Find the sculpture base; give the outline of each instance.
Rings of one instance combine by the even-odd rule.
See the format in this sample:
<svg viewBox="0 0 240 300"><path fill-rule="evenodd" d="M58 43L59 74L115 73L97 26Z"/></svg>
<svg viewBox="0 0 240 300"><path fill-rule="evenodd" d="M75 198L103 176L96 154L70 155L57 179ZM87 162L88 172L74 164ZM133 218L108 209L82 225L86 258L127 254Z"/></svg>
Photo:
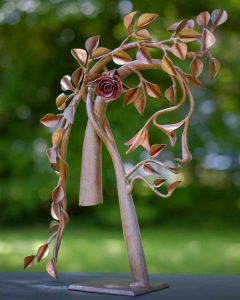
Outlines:
<svg viewBox="0 0 240 300"><path fill-rule="evenodd" d="M68 288L69 290L89 292L96 293L111 294L129 296L135 296L144 294L148 293L162 289L168 288L170 286L166 283L156 282L152 282L150 283L150 287L146 288L141 288L131 287L129 284L129 280L120 278L98 278L100 279L86 281L79 283L71 285Z"/></svg>

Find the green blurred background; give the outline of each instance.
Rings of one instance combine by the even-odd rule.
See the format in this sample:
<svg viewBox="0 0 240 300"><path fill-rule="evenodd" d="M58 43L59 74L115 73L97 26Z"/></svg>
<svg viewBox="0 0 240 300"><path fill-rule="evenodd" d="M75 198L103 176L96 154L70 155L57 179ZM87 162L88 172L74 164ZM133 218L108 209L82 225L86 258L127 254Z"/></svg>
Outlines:
<svg viewBox="0 0 240 300"><path fill-rule="evenodd" d="M193 160L183 172L183 185L176 191L171 199L163 200L156 197L143 184L138 184L134 191L134 197L141 227L150 272L183 273L240 274L240 156L239 151L240 141L239 94L240 64L239 55L240 51L239 28L240 4L238 0L209 1L175 0L150 1L110 0L1 0L0 5L0 143L0 271L22 271L22 257L33 252L48 238L47 227L50 217L51 190L55 186L57 178L50 168L44 152L50 144L50 133L39 123L39 119L48 112L56 112L55 99L60 92L59 81L63 75L72 73L77 66L70 52L70 48L82 48L87 37L101 34L101 46L115 48L126 35L122 22L123 16L132 10L158 13L161 17L150 27L155 39L163 39L169 36L166 28L174 22L186 18L193 18L202 11L223 8L230 14L228 22L216 30L217 41L212 54L221 61L222 68L219 76L211 83L206 70L202 78L207 87L201 90L193 89L196 100L196 111L191 123L189 139ZM104 205L95 207L79 208L78 203L81 149L86 119L85 106L80 103L70 141L68 157L70 168L68 187L69 212L72 220L66 232L60 256L60 271L105 271L128 272L127 259L123 242L114 174L110 158L104 149L103 175ZM108 115L124 161L128 167L145 156L141 148L126 157L123 142L128 140L140 127L149 115L159 108L159 102L149 99L145 118L140 117L132 105L124 109L122 98L109 106ZM164 76L158 73L150 73L151 81L158 83L163 90L169 86ZM165 161L173 160L173 153L171 149L160 157ZM156 134L152 141L163 143L166 137ZM44 270L42 264L32 270ZM174 154L179 156L179 146ZM178 114L181 119L185 111ZM182 66L187 70L189 63Z"/></svg>

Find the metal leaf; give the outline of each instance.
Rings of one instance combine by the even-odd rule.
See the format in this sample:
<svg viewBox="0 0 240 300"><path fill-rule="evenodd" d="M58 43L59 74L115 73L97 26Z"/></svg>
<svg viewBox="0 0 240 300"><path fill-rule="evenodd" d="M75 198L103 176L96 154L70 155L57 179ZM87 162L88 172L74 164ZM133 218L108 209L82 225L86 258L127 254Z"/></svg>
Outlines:
<svg viewBox="0 0 240 300"><path fill-rule="evenodd" d="M166 179L158 178L154 180L154 185L153 183L154 188L160 188L166 181Z"/></svg>
<svg viewBox="0 0 240 300"><path fill-rule="evenodd" d="M98 47L97 49L93 51L92 56L93 59L98 59L111 52L111 50L107 48L103 47Z"/></svg>
<svg viewBox="0 0 240 300"><path fill-rule="evenodd" d="M92 53L92 51L96 50L99 44L100 36L98 35L96 36L94 36L87 39L85 43L85 47L88 53Z"/></svg>
<svg viewBox="0 0 240 300"><path fill-rule="evenodd" d="M58 278L56 264L54 260L53 259L49 261L46 266L46 270L50 276L56 279Z"/></svg>
<svg viewBox="0 0 240 300"><path fill-rule="evenodd" d="M143 94L141 94L136 100L134 103L134 105L139 113L141 114L139 115L143 115L144 113L144 112L146 105L146 96Z"/></svg>
<svg viewBox="0 0 240 300"><path fill-rule="evenodd" d="M179 42L175 43L172 47L171 50L174 55L182 60L185 60L187 53L187 46L186 44L181 42Z"/></svg>
<svg viewBox="0 0 240 300"><path fill-rule="evenodd" d="M128 149L127 154L133 151L141 145L148 151L149 151L150 147L149 143L148 130L147 128L142 128L136 135L127 142L125 143L124 144L131 147Z"/></svg>
<svg viewBox="0 0 240 300"><path fill-rule="evenodd" d="M58 221L60 220L60 208L59 204L53 203L51 205L51 214L52 218Z"/></svg>
<svg viewBox="0 0 240 300"><path fill-rule="evenodd" d="M198 25L203 26L207 26L210 20L210 15L208 11L203 11L205 12L202 12L197 16L196 21Z"/></svg>
<svg viewBox="0 0 240 300"><path fill-rule="evenodd" d="M226 11L222 9L215 9L211 14L211 21L212 23L215 27L220 25L227 21L228 17L228 15Z"/></svg>
<svg viewBox="0 0 240 300"><path fill-rule="evenodd" d="M64 190L60 183L55 187L55 188L52 193L52 199L54 203L60 203L63 199L64 201L65 194Z"/></svg>
<svg viewBox="0 0 240 300"><path fill-rule="evenodd" d="M181 41L186 42L190 42L195 40L200 37L201 37L201 34L192 29L188 28L184 28L181 32L178 33L179 38L180 36Z"/></svg>
<svg viewBox="0 0 240 300"><path fill-rule="evenodd" d="M37 255L29 255L31 256L26 256L24 259L24 269L32 267L34 263L36 256Z"/></svg>
<svg viewBox="0 0 240 300"><path fill-rule="evenodd" d="M74 91L74 88L71 81L71 77L69 75L65 75L61 80L60 82L61 88L64 91Z"/></svg>
<svg viewBox="0 0 240 300"><path fill-rule="evenodd" d="M192 61L190 66L191 70L191 73L194 78L195 78L199 77L203 70L203 64L201 60L197 57L194 57Z"/></svg>
<svg viewBox="0 0 240 300"><path fill-rule="evenodd" d="M59 222L57 221L52 221L49 226L49 231L52 233L56 232L59 226Z"/></svg>
<svg viewBox="0 0 240 300"><path fill-rule="evenodd" d="M165 96L170 103L174 104L176 101L176 86L174 85L170 86L165 92Z"/></svg>
<svg viewBox="0 0 240 300"><path fill-rule="evenodd" d="M152 59L149 51L146 47L142 47L140 48L139 48L136 54L136 57L139 62L145 64L150 64L152 63Z"/></svg>
<svg viewBox="0 0 240 300"><path fill-rule="evenodd" d="M162 151L166 146L165 144L153 144L150 148L150 149L149 153L151 157L157 157Z"/></svg>
<svg viewBox="0 0 240 300"><path fill-rule="evenodd" d="M138 93L138 87L137 87L130 89L126 92L124 100L124 105L128 105L132 103L137 99Z"/></svg>
<svg viewBox="0 0 240 300"><path fill-rule="evenodd" d="M49 128L52 128L57 126L61 118L61 116L53 115L55 114L48 113L48 114L44 116L44 117L40 119L40 122L45 126Z"/></svg>
<svg viewBox="0 0 240 300"><path fill-rule="evenodd" d="M151 40L152 38L152 37L148 30L146 29L142 29L138 31L137 31L135 35L133 36L139 39L147 40Z"/></svg>
<svg viewBox="0 0 240 300"><path fill-rule="evenodd" d="M57 161L57 153L56 149L52 148L50 148L46 150L46 153L50 162L51 163L55 164Z"/></svg>
<svg viewBox="0 0 240 300"><path fill-rule="evenodd" d="M145 83L147 94L151 97L157 98L157 99L161 98L161 91L158 85L156 84L151 83L147 81Z"/></svg>
<svg viewBox="0 0 240 300"><path fill-rule="evenodd" d="M53 134L52 136L52 140L53 148L57 148L61 141L63 131L62 128L58 128Z"/></svg>
<svg viewBox="0 0 240 300"><path fill-rule="evenodd" d="M143 165L143 170L147 173L153 175L151 174L155 175L159 175L159 172L153 168L151 164L147 163Z"/></svg>
<svg viewBox="0 0 240 300"><path fill-rule="evenodd" d="M81 66L84 66L86 62L87 58L87 54L86 50L82 49L71 49L71 52L73 56L78 62Z"/></svg>
<svg viewBox="0 0 240 300"><path fill-rule="evenodd" d="M214 58L210 58L209 61L209 69L210 79L213 80L218 74L220 70L220 63L218 59L217 61L217 59L213 57Z"/></svg>
<svg viewBox="0 0 240 300"><path fill-rule="evenodd" d="M187 139L187 128L185 124L185 127L183 131L181 145L182 143L182 159L178 161L181 161L182 163L186 163L191 161L192 157L191 153L188 146Z"/></svg>
<svg viewBox="0 0 240 300"><path fill-rule="evenodd" d="M115 63L119 65L123 65L133 60L131 58L125 51L122 50L120 50L118 51L114 53L113 53L112 57L114 62Z"/></svg>
<svg viewBox="0 0 240 300"><path fill-rule="evenodd" d="M185 19L181 21L177 24L175 31L177 33L183 30L183 29L188 27L188 20Z"/></svg>
<svg viewBox="0 0 240 300"><path fill-rule="evenodd" d="M202 50L204 51L211 47L212 46L213 46L216 41L216 39L214 35L213 35L211 31L205 28L204 27L202 39L203 40L203 44L202 48L203 48Z"/></svg>
<svg viewBox="0 0 240 300"><path fill-rule="evenodd" d="M140 16L137 22L137 27L138 29L141 28L145 27L152 22L158 18L158 15L156 14L149 13L145 13L141 15Z"/></svg>
<svg viewBox="0 0 240 300"><path fill-rule="evenodd" d="M56 99L56 105L59 110L61 110L65 109L66 105L66 101L68 100L68 96L63 93L61 93Z"/></svg>
<svg viewBox="0 0 240 300"><path fill-rule="evenodd" d="M130 13L124 17L124 25L130 34L131 30L132 32L133 23L134 23L137 12L135 11L134 11Z"/></svg>
<svg viewBox="0 0 240 300"><path fill-rule="evenodd" d="M202 82L197 78L194 77L190 75L186 75L186 78L187 82L195 87L200 88L204 87L203 86Z"/></svg>
<svg viewBox="0 0 240 300"><path fill-rule="evenodd" d="M181 181L178 181L174 182L168 186L168 193L173 193L176 188L181 184Z"/></svg>
<svg viewBox="0 0 240 300"><path fill-rule="evenodd" d="M71 78L71 80L74 86L77 87L78 85L83 71L81 67L77 69L72 73Z"/></svg>
<svg viewBox="0 0 240 300"><path fill-rule="evenodd" d="M37 258L38 262L39 262L48 256L49 252L49 244L47 243L42 245L38 248L37 254Z"/></svg>
<svg viewBox="0 0 240 300"><path fill-rule="evenodd" d="M157 127L167 135L170 141L172 148L175 145L177 138L176 132L178 128L180 128L184 123L184 121L179 122L174 124L165 125L155 124Z"/></svg>
<svg viewBox="0 0 240 300"><path fill-rule="evenodd" d="M65 118L69 123L73 124L75 112L75 107L72 105L69 106L65 109L63 114Z"/></svg>
<svg viewBox="0 0 240 300"><path fill-rule="evenodd" d="M169 74L170 75L175 76L176 74L176 72L173 64L171 60L165 55L164 55L162 59L162 65L161 63L162 70Z"/></svg>

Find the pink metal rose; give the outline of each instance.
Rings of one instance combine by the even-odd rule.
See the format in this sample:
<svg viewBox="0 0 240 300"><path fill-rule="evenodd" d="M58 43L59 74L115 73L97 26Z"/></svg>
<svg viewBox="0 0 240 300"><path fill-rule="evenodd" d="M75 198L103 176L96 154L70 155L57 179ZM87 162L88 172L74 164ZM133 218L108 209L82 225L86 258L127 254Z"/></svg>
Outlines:
<svg viewBox="0 0 240 300"><path fill-rule="evenodd" d="M106 102L110 102L117 99L121 94L122 92L123 87L121 79L116 75L104 75L95 81L95 90L97 94L98 95L105 99Z"/></svg>

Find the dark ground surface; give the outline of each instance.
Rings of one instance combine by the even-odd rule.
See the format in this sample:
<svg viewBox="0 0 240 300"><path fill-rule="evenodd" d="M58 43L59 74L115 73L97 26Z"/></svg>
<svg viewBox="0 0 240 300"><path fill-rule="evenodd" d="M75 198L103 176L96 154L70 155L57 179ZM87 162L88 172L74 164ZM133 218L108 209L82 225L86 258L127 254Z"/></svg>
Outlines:
<svg viewBox="0 0 240 300"><path fill-rule="evenodd" d="M53 300L57 299L60 300L65 299L69 300L74 299L107 299L133 299L133 297L125 296L116 296L110 295L68 291L67 289L68 285L92 279L107 277L112 277L127 278L127 275L110 273L106 274L102 273L61 273L59 281L52 280L46 273L31 273L0 273L0 300L23 300L30 299ZM240 276L216 276L194 275L153 275L151 278L160 282L169 282L170 288L139 296L136 298L143 299L182 300L240 300Z"/></svg>

